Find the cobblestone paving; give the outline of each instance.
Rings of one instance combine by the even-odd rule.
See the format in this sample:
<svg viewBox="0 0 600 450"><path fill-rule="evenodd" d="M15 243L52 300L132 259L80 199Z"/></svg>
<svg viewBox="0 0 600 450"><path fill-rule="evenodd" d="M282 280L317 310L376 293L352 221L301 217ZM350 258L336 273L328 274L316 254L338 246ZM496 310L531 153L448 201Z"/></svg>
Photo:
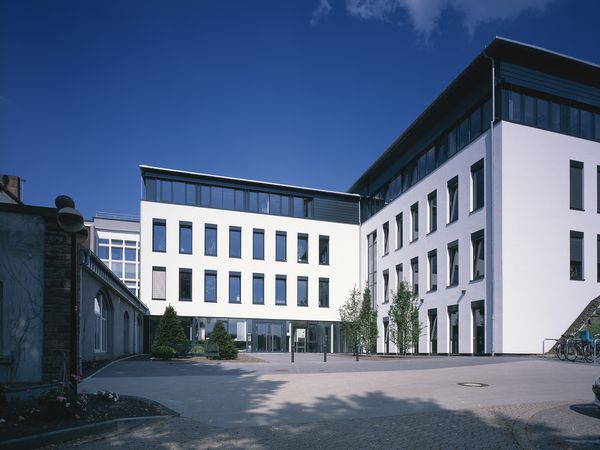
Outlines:
<svg viewBox="0 0 600 450"><path fill-rule="evenodd" d="M327 421L292 425L267 426L227 429L209 426L185 417L171 418L159 424L139 428L123 433L92 437L56 447L67 449L108 449L112 448L143 449L246 449L321 448L334 449L361 448L462 449L466 448L489 449L537 448L550 449L568 448L585 449L600 448L600 416L589 415L583 421L581 412L564 403L549 402L543 403L482 408L471 410L441 410L433 412L375 418Z"/></svg>

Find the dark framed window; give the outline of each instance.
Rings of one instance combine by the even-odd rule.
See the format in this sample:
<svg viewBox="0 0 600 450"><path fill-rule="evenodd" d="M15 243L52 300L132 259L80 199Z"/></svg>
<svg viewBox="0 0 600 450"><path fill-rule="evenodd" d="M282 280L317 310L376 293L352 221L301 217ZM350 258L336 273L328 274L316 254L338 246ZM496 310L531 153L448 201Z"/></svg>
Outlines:
<svg viewBox="0 0 600 450"><path fill-rule="evenodd" d="M456 176L447 183L448 196L448 223L452 223L458 220L459 214L459 205L458 176Z"/></svg>
<svg viewBox="0 0 600 450"><path fill-rule="evenodd" d="M383 303L388 303L389 301L389 270L384 270L382 276L383 274L383 285L384 293L383 291L384 296Z"/></svg>
<svg viewBox="0 0 600 450"><path fill-rule="evenodd" d="M437 250L433 250L428 252L429 277L428 292L432 292L437 290Z"/></svg>
<svg viewBox="0 0 600 450"><path fill-rule="evenodd" d="M570 231L570 280L584 280L583 255L583 245L584 233L576 231Z"/></svg>
<svg viewBox="0 0 600 450"><path fill-rule="evenodd" d="M275 305L286 305L287 301L287 277L284 275L276 275L276 288Z"/></svg>
<svg viewBox="0 0 600 450"><path fill-rule="evenodd" d="M403 268L403 264L399 264L395 266L396 276L396 287L399 288L401 283L404 281Z"/></svg>
<svg viewBox="0 0 600 450"><path fill-rule="evenodd" d="M166 300L166 267L152 267L152 300Z"/></svg>
<svg viewBox="0 0 600 450"><path fill-rule="evenodd" d="M305 307L308 306L308 278L300 276L297 279L297 305Z"/></svg>
<svg viewBox="0 0 600 450"><path fill-rule="evenodd" d="M411 216L411 242L415 241L418 239L419 235L419 227L418 206L418 202L413 204L410 208Z"/></svg>
<svg viewBox="0 0 600 450"><path fill-rule="evenodd" d="M153 252L166 252L166 221L163 219L153 219Z"/></svg>
<svg viewBox="0 0 600 450"><path fill-rule="evenodd" d="M576 161L570 160L570 209L579 210L584 210L583 187L583 169L584 165L583 162Z"/></svg>
<svg viewBox="0 0 600 450"><path fill-rule="evenodd" d="M297 243L297 253L298 251L297 260L300 263L308 263L308 234L298 234Z"/></svg>
<svg viewBox="0 0 600 450"><path fill-rule="evenodd" d="M329 308L329 278L319 278L319 307L324 308Z"/></svg>
<svg viewBox="0 0 600 450"><path fill-rule="evenodd" d="M387 255L389 252L389 222L385 222L383 225L383 256Z"/></svg>
<svg viewBox="0 0 600 450"><path fill-rule="evenodd" d="M435 232L437 229L437 190L435 190L428 195L428 221L429 233Z"/></svg>
<svg viewBox="0 0 600 450"><path fill-rule="evenodd" d="M367 265L367 285L370 291L373 305L377 305L377 231L374 231L367 236L367 254L368 258Z"/></svg>
<svg viewBox="0 0 600 450"><path fill-rule="evenodd" d="M396 249L399 249L403 247L403 213L399 213L396 217Z"/></svg>
<svg viewBox="0 0 600 450"><path fill-rule="evenodd" d="M179 222L179 252L183 254L192 254L192 222Z"/></svg>
<svg viewBox="0 0 600 450"><path fill-rule="evenodd" d="M264 260L264 229L253 229L253 259L258 260Z"/></svg>
<svg viewBox="0 0 600 450"><path fill-rule="evenodd" d="M411 280L413 293L418 296L419 294L419 270L418 257L414 257L416 258L411 259L410 263L411 269Z"/></svg>
<svg viewBox="0 0 600 450"><path fill-rule="evenodd" d="M476 211L484 206L484 168L483 159L471 166L472 197L472 211Z"/></svg>
<svg viewBox="0 0 600 450"><path fill-rule="evenodd" d="M180 268L179 271L179 301L192 301L192 269L188 269Z"/></svg>
<svg viewBox="0 0 600 450"><path fill-rule="evenodd" d="M319 237L319 264L322 265L329 265L329 236L325 236L321 235Z"/></svg>
<svg viewBox="0 0 600 450"><path fill-rule="evenodd" d="M239 227L229 226L229 257L234 258L241 258L241 228Z"/></svg>
<svg viewBox="0 0 600 450"><path fill-rule="evenodd" d="M280 231L276 231L276 261L287 261L287 236L286 232Z"/></svg>
<svg viewBox="0 0 600 450"><path fill-rule="evenodd" d="M204 302L217 302L217 272L212 270L205 270L204 277Z"/></svg>
<svg viewBox="0 0 600 450"><path fill-rule="evenodd" d="M253 304L264 304L264 274L253 273Z"/></svg>
<svg viewBox="0 0 600 450"><path fill-rule="evenodd" d="M229 272L229 303L241 303L241 272Z"/></svg>
<svg viewBox="0 0 600 450"><path fill-rule="evenodd" d="M217 256L217 225L211 224L205 224L205 256Z"/></svg>
<svg viewBox="0 0 600 450"><path fill-rule="evenodd" d="M484 230L479 230L481 231L476 232L471 235L472 255L472 280L478 280L484 278L485 270L485 259L484 236Z"/></svg>
<svg viewBox="0 0 600 450"><path fill-rule="evenodd" d="M448 277L448 286L454 286L458 285L459 281L459 261L458 244L458 240L448 244L448 270L449 268Z"/></svg>
<svg viewBox="0 0 600 450"><path fill-rule="evenodd" d="M600 282L600 235L597 235L597 281Z"/></svg>

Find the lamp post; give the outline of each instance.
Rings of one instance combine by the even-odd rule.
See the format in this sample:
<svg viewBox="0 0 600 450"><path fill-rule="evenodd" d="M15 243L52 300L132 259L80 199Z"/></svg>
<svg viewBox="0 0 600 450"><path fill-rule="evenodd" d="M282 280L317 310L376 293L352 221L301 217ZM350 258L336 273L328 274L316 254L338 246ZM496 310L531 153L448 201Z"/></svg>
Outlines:
<svg viewBox="0 0 600 450"><path fill-rule="evenodd" d="M60 228L71 236L70 253L71 253L70 262L71 265L70 270L71 274L70 287L70 347L69 370L69 381L70 393L73 397L77 395L77 380L75 376L78 372L77 353L77 321L78 317L76 284L77 274L77 234L84 228L83 217L80 212L75 209L74 201L69 197L65 195L56 197L55 204L58 210L57 217L57 221Z"/></svg>

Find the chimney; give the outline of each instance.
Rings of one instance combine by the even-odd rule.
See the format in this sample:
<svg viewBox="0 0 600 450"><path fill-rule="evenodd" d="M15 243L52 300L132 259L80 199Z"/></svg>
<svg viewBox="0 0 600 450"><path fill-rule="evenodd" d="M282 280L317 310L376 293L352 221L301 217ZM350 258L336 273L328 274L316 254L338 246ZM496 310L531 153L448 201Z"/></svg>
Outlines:
<svg viewBox="0 0 600 450"><path fill-rule="evenodd" d="M20 177L12 175L0 175L0 182L3 186L5 190L11 194L17 201L21 202L21 181Z"/></svg>

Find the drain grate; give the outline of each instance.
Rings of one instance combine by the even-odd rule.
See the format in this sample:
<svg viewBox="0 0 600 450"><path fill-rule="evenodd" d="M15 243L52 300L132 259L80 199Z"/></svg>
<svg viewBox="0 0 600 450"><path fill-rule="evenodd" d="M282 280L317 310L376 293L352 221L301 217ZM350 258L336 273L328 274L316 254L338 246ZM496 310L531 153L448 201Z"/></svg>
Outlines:
<svg viewBox="0 0 600 450"><path fill-rule="evenodd" d="M459 382L458 385L466 387L488 387L489 385L484 383L472 382Z"/></svg>
<svg viewBox="0 0 600 450"><path fill-rule="evenodd" d="M285 369L276 369L275 372L289 372L289 370Z"/></svg>

